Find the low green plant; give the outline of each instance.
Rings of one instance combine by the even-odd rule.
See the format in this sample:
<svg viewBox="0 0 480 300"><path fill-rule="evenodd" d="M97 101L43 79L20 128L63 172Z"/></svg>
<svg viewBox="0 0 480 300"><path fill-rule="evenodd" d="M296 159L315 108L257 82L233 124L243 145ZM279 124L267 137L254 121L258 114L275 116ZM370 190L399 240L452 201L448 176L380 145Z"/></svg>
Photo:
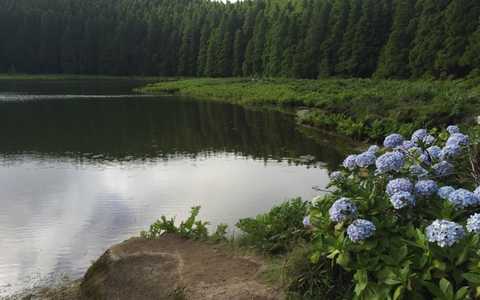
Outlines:
<svg viewBox="0 0 480 300"><path fill-rule="evenodd" d="M457 132L459 128L451 127L449 133L420 130L415 133L411 140L405 142L397 134L385 138L385 148L372 148L360 155L347 157L340 171L332 175L333 192L317 201L311 207L310 216L314 229L312 245L311 262L323 266L326 259L353 275L353 299L377 300L418 299L455 300L480 298L480 215L476 215L480 207L480 189L473 190L478 186L479 156L476 135L466 136ZM335 288L345 288L341 285Z"/></svg>
<svg viewBox="0 0 480 300"><path fill-rule="evenodd" d="M274 207L267 214L261 214L254 218L248 218L242 219L235 225L243 232L238 238L240 245L253 247L265 253L274 254L284 253L300 241L309 239L309 233L305 230L302 222L307 212L309 206L308 202L304 202L300 198L296 198Z"/></svg>
<svg viewBox="0 0 480 300"><path fill-rule="evenodd" d="M314 263L308 258L312 253L312 246L308 244L300 244L287 254L284 269L286 281L287 293L290 299L313 299L346 300L351 299L352 283L352 275L339 266L331 263L329 259L325 258L321 258Z"/></svg>
<svg viewBox="0 0 480 300"><path fill-rule="evenodd" d="M164 215L158 220L151 225L148 231L142 231L141 236L148 239L154 239L159 238L162 234L167 233L171 233L178 234L183 237L188 238L200 240L204 240L208 239L208 230L207 226L210 223L197 220L198 215L200 211L200 206L196 206L191 208L191 212L189 217L184 221L182 221L178 227L175 224L175 218L167 219Z"/></svg>

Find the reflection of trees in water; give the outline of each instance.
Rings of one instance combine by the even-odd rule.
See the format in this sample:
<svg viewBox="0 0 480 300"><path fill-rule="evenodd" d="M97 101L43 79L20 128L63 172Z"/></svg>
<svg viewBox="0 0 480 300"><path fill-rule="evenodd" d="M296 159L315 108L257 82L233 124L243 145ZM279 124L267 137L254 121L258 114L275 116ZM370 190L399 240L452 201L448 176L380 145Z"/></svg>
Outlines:
<svg viewBox="0 0 480 300"><path fill-rule="evenodd" d="M0 150L4 155L30 153L60 158L111 160L154 159L169 159L179 156L196 156L219 152L228 152L260 159L296 158L302 155L311 154L321 161L334 165L344 156L333 141L321 139L316 141L306 137L298 131L291 117L274 111L258 111L246 109L239 106L214 102L191 101L175 98L147 99L82 100L58 100L5 103L0 104L0 134L2 138Z"/></svg>

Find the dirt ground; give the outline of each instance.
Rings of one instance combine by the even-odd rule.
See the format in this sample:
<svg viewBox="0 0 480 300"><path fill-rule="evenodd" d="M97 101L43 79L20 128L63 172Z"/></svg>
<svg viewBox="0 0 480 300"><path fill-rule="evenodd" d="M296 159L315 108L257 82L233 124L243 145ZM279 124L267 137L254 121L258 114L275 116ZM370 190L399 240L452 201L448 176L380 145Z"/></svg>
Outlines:
<svg viewBox="0 0 480 300"><path fill-rule="evenodd" d="M147 240L140 238L133 238L111 248L92 265L81 282L72 283L70 286L52 291L47 289L43 293L27 299L106 299L110 300L155 299L195 299L262 300L283 299L281 292L263 283L259 278L263 265L261 259L254 257L235 256L228 247L189 240L173 235L166 235L157 240Z"/></svg>

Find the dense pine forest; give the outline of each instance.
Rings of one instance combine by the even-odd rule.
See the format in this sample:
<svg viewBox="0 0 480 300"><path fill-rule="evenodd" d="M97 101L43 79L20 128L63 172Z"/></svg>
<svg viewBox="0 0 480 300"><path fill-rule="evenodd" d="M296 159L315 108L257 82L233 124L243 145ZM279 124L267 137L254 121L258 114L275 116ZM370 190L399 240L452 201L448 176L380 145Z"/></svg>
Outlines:
<svg viewBox="0 0 480 300"><path fill-rule="evenodd" d="M0 72L135 75L229 77L234 76L256 76L306 78L317 78L333 76L346 77L410 78L461 78L480 68L480 1L476 0L261 0L227 3L196 0L0 0Z"/></svg>

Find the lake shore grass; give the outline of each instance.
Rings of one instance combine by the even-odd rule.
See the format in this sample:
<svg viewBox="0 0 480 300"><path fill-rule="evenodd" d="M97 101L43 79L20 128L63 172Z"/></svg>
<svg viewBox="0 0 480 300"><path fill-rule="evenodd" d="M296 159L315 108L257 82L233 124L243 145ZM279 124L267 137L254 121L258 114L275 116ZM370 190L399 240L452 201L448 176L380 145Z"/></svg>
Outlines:
<svg viewBox="0 0 480 300"><path fill-rule="evenodd" d="M175 94L204 99L218 100L247 105L274 106L281 108L292 108L297 111L298 118L301 123L328 130L359 140L377 140L387 133L395 131L408 135L414 128L425 127L432 128L445 126L452 123L467 124L473 123L480 107L480 79L476 78L450 81L423 81L360 79L327 79L315 80L281 79L221 78L175 79L152 84L136 90L141 93L158 94Z"/></svg>

